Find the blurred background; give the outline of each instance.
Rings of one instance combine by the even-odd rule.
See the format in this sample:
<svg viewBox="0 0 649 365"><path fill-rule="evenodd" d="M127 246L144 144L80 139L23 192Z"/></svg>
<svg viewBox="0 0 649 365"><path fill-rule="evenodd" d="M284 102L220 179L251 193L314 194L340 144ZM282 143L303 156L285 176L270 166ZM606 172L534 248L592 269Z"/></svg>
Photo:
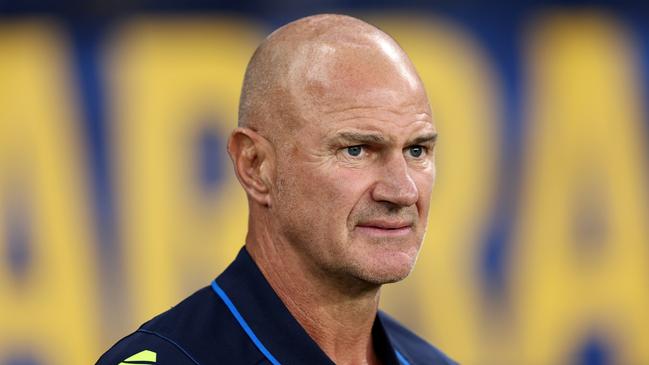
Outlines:
<svg viewBox="0 0 649 365"><path fill-rule="evenodd" d="M349 13L370 22L391 33L410 55L425 81L440 133L437 183L433 197L427 237L415 271L406 281L384 288L382 307L463 364L586 365L649 365L649 130L647 100L649 80L649 10L643 1L616 2L556 1L483 2L470 0L408 1L295 0L259 1L7 1L0 0L0 365L91 365L109 346L143 322L209 282L232 260L244 241L247 219L245 197L234 177L225 153L225 139L236 123L237 104L244 68L256 45L273 29L301 16L324 12Z"/></svg>

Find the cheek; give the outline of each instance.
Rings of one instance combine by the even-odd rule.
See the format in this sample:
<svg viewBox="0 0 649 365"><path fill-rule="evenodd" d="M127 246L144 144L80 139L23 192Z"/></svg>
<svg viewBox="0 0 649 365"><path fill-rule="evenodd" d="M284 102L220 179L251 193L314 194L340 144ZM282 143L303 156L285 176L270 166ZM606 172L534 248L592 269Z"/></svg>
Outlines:
<svg viewBox="0 0 649 365"><path fill-rule="evenodd" d="M326 170L307 164L294 164L290 166L285 166L284 173L278 178L275 211L275 218L278 222L279 231L291 241L295 243L300 243L299 247L316 256L321 258L330 256L344 246L349 234L349 220L350 214L363 194L365 188L361 171L353 171L331 168Z"/></svg>
<svg viewBox="0 0 649 365"><path fill-rule="evenodd" d="M310 201L311 209L310 213L325 220L317 223L323 226L332 224L338 226L346 223L351 211L361 199L371 183L367 173L363 171L329 166L320 166L316 169L312 169L309 173L305 169L297 173L307 178L300 179L300 188L302 199ZM334 230L341 230L337 226Z"/></svg>
<svg viewBox="0 0 649 365"><path fill-rule="evenodd" d="M345 211L347 216L352 209L369 189L371 182L370 174L366 171L346 168L337 168L331 170L331 172L325 175L322 180L327 182L322 184L327 186L322 189L327 189L331 200L341 210Z"/></svg>

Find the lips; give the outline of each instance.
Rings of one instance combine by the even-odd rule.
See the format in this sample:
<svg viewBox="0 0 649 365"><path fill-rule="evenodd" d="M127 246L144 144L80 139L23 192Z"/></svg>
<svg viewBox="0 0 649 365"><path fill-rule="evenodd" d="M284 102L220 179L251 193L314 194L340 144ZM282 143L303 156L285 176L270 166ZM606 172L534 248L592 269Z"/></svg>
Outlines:
<svg viewBox="0 0 649 365"><path fill-rule="evenodd" d="M356 233L369 237L380 239L395 239L409 236L413 231L413 223L406 221L375 220L377 221L365 221L357 224L355 229Z"/></svg>
<svg viewBox="0 0 649 365"><path fill-rule="evenodd" d="M412 222L406 221L401 221L379 220L373 220L371 221L367 221L357 224L358 227L379 229L388 230L397 230L406 228L410 228L412 226Z"/></svg>
<svg viewBox="0 0 649 365"><path fill-rule="evenodd" d="M356 230L358 233L372 237L381 238L391 238L404 237L412 233L413 222L409 220L391 220L380 219L376 220L368 220L360 222L356 225Z"/></svg>

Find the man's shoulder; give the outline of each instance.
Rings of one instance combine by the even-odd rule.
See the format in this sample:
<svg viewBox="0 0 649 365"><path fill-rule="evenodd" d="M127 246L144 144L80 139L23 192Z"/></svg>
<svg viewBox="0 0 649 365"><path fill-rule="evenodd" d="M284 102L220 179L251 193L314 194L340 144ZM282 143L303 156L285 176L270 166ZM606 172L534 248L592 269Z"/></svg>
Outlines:
<svg viewBox="0 0 649 365"><path fill-rule="evenodd" d="M379 316L390 339L395 347L399 352L399 356L403 356L408 363L413 364L455 365L458 364L443 353L443 352L432 345L401 324L396 320L384 312L380 311Z"/></svg>
<svg viewBox="0 0 649 365"><path fill-rule="evenodd" d="M190 296L172 308L148 321L132 334L123 338L106 352L98 361L96 365L143 364L165 365L170 364L184 365L189 364L232 363L254 363L260 359L255 351L248 351L249 355L241 356L250 346L248 339L239 335L238 326L223 304L212 291L210 287L205 287Z"/></svg>
<svg viewBox="0 0 649 365"><path fill-rule="evenodd" d="M193 358L180 347L172 341L164 337L145 330L138 330L122 339L118 342L99 358L96 364L101 365L149 364L164 365L194 365L199 364Z"/></svg>

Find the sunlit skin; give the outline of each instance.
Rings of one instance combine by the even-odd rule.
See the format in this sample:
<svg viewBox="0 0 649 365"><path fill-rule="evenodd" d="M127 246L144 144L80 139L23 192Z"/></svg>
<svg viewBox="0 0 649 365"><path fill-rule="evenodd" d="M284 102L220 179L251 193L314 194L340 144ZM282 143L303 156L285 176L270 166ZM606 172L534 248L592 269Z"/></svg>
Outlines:
<svg viewBox="0 0 649 365"><path fill-rule="evenodd" d="M370 332L377 312L381 285L406 278L414 266L425 231L430 197L435 177L434 148L437 135L424 87L407 56L389 36L372 26L353 18L335 15L321 15L298 20L277 30L264 41L251 60L243 87L239 126L231 135L228 148L237 175L248 196L250 212L246 247L268 281L293 315L335 364L378 364Z"/></svg>

